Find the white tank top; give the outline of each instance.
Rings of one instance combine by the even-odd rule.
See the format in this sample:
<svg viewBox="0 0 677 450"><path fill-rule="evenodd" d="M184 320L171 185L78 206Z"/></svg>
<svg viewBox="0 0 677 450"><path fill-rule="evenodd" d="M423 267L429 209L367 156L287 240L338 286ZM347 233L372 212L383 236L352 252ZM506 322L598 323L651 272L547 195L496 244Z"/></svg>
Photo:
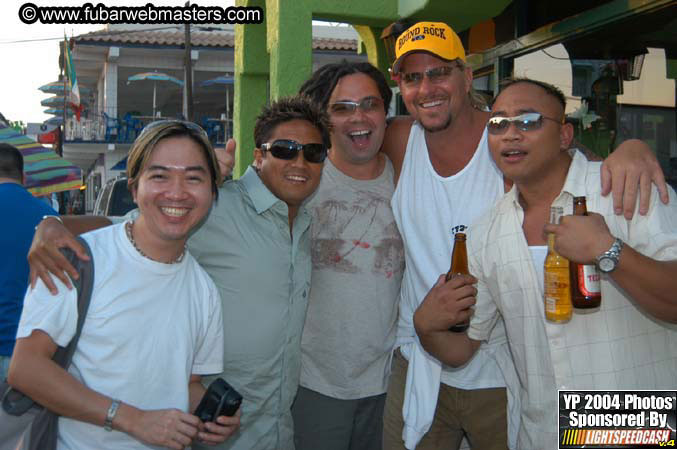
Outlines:
<svg viewBox="0 0 677 450"><path fill-rule="evenodd" d="M493 160L488 149L486 129L470 162L458 173L449 177L442 177L434 169L429 157L423 128L415 121L411 129L401 172L391 203L395 219L404 242L406 266L402 282L397 346L414 341L413 313L440 275L449 271L454 233L461 231L472 234L471 224L492 207L504 193L503 177ZM444 366L440 380L448 385L464 389L474 389L506 386L501 372L484 343L467 366L457 369ZM408 360L407 350L402 349ZM452 142L449 151L454 151Z"/></svg>

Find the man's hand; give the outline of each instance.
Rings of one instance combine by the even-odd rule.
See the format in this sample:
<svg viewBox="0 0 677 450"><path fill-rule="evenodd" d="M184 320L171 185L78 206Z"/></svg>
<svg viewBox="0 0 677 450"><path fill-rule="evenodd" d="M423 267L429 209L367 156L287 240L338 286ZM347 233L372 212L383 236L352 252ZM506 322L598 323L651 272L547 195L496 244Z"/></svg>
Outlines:
<svg viewBox="0 0 677 450"><path fill-rule="evenodd" d="M197 435L200 425L200 419L196 416L181 411L177 409L166 409L162 410L140 411L132 425L129 434L147 444L166 447L172 449L180 450L190 445Z"/></svg>
<svg viewBox="0 0 677 450"><path fill-rule="evenodd" d="M49 273L57 277L71 290L72 286L68 274L74 279L78 279L78 272L68 261L58 249L66 247L72 249L81 260L89 260L86 251L62 223L55 219L49 218L42 221L37 228L28 256L30 267L30 275L31 287L35 287L38 276L42 280L52 294L56 294L58 291Z"/></svg>
<svg viewBox="0 0 677 450"><path fill-rule="evenodd" d="M456 275L449 281L445 283L445 275L441 275L437 282L429 292L414 313L414 324L416 331L419 336L440 331L447 331L452 326L468 320L472 314L472 307L475 303L475 296L477 291L474 285L477 281L474 277L467 275Z"/></svg>
<svg viewBox="0 0 677 450"><path fill-rule="evenodd" d="M651 182L655 184L659 192L661 201L666 204L668 203L668 191L664 175L655 155L644 141L632 139L624 142L605 160L601 168L602 195L605 196L612 192L615 213L619 216L622 212L628 221L632 218L635 209L638 187L640 192L639 214L644 215L648 212L651 190Z"/></svg>
<svg viewBox="0 0 677 450"><path fill-rule="evenodd" d="M545 224L544 233L555 233L555 250L564 257L575 263L582 264L595 264L597 256L608 250L614 242L614 238L610 232L604 218L596 213L588 213L588 216L571 215L563 216L559 225L551 224Z"/></svg>
<svg viewBox="0 0 677 450"><path fill-rule="evenodd" d="M216 422L208 422L201 425L199 433L198 433L197 438L202 444L209 445L215 445L223 442L239 429L240 425L241 410L239 408L235 415L231 417L227 416L220 416L216 418Z"/></svg>
<svg viewBox="0 0 677 450"><path fill-rule="evenodd" d="M233 170L235 162L236 141L232 138L227 141L225 148L215 148L215 153L216 153L219 166L222 176L225 178L232 175Z"/></svg>

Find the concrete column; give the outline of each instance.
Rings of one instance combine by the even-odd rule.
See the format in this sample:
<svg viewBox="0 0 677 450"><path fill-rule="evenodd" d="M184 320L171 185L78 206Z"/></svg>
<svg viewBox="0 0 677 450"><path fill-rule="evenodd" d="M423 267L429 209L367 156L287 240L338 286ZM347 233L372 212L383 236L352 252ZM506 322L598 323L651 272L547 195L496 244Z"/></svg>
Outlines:
<svg viewBox="0 0 677 450"><path fill-rule="evenodd" d="M291 2L284 0L266 0L267 40L268 51L270 55L270 93L271 99L277 99L281 97L295 94L301 85L310 75L312 71L312 9L307 0L295 0Z"/></svg>
<svg viewBox="0 0 677 450"><path fill-rule="evenodd" d="M239 178L253 161L253 151L255 147L253 135L255 119L268 100L268 81L269 59L266 47L266 27L264 23L254 25L235 25L235 33L234 108L233 113L234 137L237 143L236 163L233 172L234 178ZM258 6L264 8L265 4L264 0L237 0L236 6Z"/></svg>
<svg viewBox="0 0 677 450"><path fill-rule="evenodd" d="M117 61L119 54L119 47L110 47L107 60L104 66L104 112L112 117L117 117L118 113L117 108L117 94L118 72Z"/></svg>

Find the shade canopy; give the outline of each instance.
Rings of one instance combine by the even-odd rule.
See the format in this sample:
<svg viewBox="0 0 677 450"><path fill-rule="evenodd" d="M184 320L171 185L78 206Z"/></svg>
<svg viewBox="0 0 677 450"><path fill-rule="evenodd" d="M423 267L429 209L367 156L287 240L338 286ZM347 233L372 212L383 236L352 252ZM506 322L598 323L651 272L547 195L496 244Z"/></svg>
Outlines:
<svg viewBox="0 0 677 450"><path fill-rule="evenodd" d="M183 86L183 81L164 73L155 71L153 72L146 72L137 74L130 76L127 80L127 85L131 82L146 81L153 81L152 115L155 117L157 108L156 103L157 103L156 99L157 95L156 90L156 82L169 82L174 83L180 86Z"/></svg>
<svg viewBox="0 0 677 450"><path fill-rule="evenodd" d="M65 100L64 96L53 96L45 99L41 100L40 104L43 106L49 107L54 106L59 107L63 107L64 105Z"/></svg>
<svg viewBox="0 0 677 450"><path fill-rule="evenodd" d="M201 87L206 87L216 85L230 85L234 84L234 80L233 77L223 75L218 77L210 79L209 79L201 83Z"/></svg>
<svg viewBox="0 0 677 450"><path fill-rule="evenodd" d="M127 156L126 156L119 161L113 166L112 165L111 170L126 170L127 166Z"/></svg>
<svg viewBox="0 0 677 450"><path fill-rule="evenodd" d="M63 95L67 88L65 86L63 81L55 81L43 85L38 88L41 91L46 93L61 94ZM81 95L90 93L90 89L83 86L79 86L79 90Z"/></svg>
<svg viewBox="0 0 677 450"><path fill-rule="evenodd" d="M50 114L58 116L63 116L64 112L65 111L61 108L48 108L43 111L46 114ZM71 109L67 109L66 114L67 116L71 116L73 115L73 111Z"/></svg>
<svg viewBox="0 0 677 450"><path fill-rule="evenodd" d="M60 157L53 151L39 144L12 128L7 127L0 123L0 141L12 145L21 151L24 159L24 172L25 176L24 185L33 195L40 196L67 190L80 188L82 184L82 170L70 162Z"/></svg>

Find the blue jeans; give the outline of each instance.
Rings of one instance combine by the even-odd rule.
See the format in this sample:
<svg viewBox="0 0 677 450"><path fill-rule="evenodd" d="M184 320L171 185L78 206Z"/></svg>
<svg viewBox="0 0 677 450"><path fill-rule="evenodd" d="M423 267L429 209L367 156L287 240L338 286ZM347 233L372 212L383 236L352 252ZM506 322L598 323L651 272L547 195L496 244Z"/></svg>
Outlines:
<svg viewBox="0 0 677 450"><path fill-rule="evenodd" d="M11 357L9 356L0 355L0 381L4 381L6 379L10 361Z"/></svg>

